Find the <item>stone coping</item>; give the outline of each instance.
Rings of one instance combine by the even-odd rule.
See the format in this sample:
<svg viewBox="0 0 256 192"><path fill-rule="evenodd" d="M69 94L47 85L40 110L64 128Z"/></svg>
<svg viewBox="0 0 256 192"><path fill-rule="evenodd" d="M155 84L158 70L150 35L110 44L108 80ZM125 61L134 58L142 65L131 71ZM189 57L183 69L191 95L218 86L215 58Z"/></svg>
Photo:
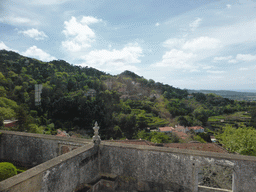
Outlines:
<svg viewBox="0 0 256 192"><path fill-rule="evenodd" d="M106 146L115 147L126 148L142 150L146 150L162 152L173 153L184 154L186 155L199 156L211 158L221 159L234 160L255 161L256 163L256 157L254 156L250 156L240 155L228 153L223 153L209 152L194 150L180 149L164 147L160 147L144 145L138 145L121 143L113 142L107 142L101 141L101 145Z"/></svg>
<svg viewBox="0 0 256 192"><path fill-rule="evenodd" d="M154 151L165 152L183 154L191 155L196 156L200 156L214 158L220 159L239 160L252 161L256 161L256 157L252 156L239 155L235 154L228 153L224 153L208 152L195 150L181 149L164 147L160 147L145 145L138 145L122 143L107 141L102 140L100 145L113 146L118 147L135 149L144 150L149 150ZM88 139L79 138L61 137L56 136L52 135L38 134L22 132L10 131L0 130L1 133L8 134L17 135L31 137L41 138L45 139L49 139L58 141L69 142L85 144L92 144L92 140Z"/></svg>
<svg viewBox="0 0 256 192"><path fill-rule="evenodd" d="M225 189L219 188L215 188L204 186L198 185L198 188L204 189L210 191L215 192L219 192L217 191L222 192L232 192L232 190Z"/></svg>
<svg viewBox="0 0 256 192"><path fill-rule="evenodd" d="M46 171L68 160L76 156L93 148L94 146L93 144L90 144L83 146L76 149L77 150L70 151L70 152L57 157L43 163L24 172L7 179L0 182L0 191L5 190L6 190L9 188L25 181L40 174L42 174Z"/></svg>
<svg viewBox="0 0 256 192"><path fill-rule="evenodd" d="M85 144L92 143L92 140L90 139L77 138L65 137L61 137L53 135L40 134L32 133L23 132L13 131L0 130L0 132L4 134L17 135L27 137L32 137L46 139L60 141L69 142Z"/></svg>

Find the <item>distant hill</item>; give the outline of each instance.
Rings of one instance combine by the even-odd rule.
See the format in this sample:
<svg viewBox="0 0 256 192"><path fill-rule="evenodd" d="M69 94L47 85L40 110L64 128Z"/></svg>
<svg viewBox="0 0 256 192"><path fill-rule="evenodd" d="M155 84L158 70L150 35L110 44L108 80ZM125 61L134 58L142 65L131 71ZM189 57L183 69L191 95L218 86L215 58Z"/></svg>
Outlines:
<svg viewBox="0 0 256 192"><path fill-rule="evenodd" d="M229 99L236 100L256 101L256 92L243 92L237 91L221 90L188 90L189 94L194 93L198 93L198 92L206 94L212 93Z"/></svg>
<svg viewBox="0 0 256 192"><path fill-rule="evenodd" d="M17 118L19 123L17 130L38 133L54 134L59 127L67 132L75 131L92 135L92 127L96 120L100 127L101 139L139 138L139 131L151 129L155 129L159 127L180 125L187 126L207 126L208 117L232 113L240 111L247 111L249 106L256 105L256 103L240 101L236 101L218 96L218 91L209 91L216 94L211 94L195 93L192 97L188 97L188 91L173 87L173 86L156 82L152 79L147 79L130 71L125 71L118 75L111 75L93 68L72 65L63 60L54 60L49 62L45 62L20 55L10 51L0 50L0 122L8 119ZM255 98L256 94L251 93L247 93L245 97L237 92L226 91L223 97L232 96L236 99L243 97L248 100L249 96ZM42 84L41 103L35 102L35 84Z"/></svg>

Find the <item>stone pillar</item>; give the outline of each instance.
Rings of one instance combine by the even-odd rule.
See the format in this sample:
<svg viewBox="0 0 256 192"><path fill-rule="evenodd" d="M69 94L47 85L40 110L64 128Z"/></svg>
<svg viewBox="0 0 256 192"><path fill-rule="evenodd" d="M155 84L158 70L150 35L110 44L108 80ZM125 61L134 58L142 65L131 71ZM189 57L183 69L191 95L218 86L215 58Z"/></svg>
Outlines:
<svg viewBox="0 0 256 192"><path fill-rule="evenodd" d="M198 192L198 178L199 166L197 162L193 161L192 166L192 180L191 178L192 182L192 188L193 186L192 191L193 192Z"/></svg>
<svg viewBox="0 0 256 192"><path fill-rule="evenodd" d="M98 146L100 144L101 140L99 135L98 134L99 127L97 122L96 122L94 127L93 128L94 130L93 143Z"/></svg>
<svg viewBox="0 0 256 192"><path fill-rule="evenodd" d="M232 190L233 192L237 192L236 185L236 173L234 169L233 168L232 182Z"/></svg>

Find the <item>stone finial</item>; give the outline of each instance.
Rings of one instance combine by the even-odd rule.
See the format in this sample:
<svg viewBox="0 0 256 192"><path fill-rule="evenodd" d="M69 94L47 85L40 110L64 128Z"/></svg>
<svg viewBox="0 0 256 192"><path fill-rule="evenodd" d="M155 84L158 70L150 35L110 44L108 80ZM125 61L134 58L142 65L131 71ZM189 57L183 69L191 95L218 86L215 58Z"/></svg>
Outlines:
<svg viewBox="0 0 256 192"><path fill-rule="evenodd" d="M93 142L95 145L99 145L101 141L100 136L98 134L99 127L97 122L96 121L94 128L93 126L94 131Z"/></svg>

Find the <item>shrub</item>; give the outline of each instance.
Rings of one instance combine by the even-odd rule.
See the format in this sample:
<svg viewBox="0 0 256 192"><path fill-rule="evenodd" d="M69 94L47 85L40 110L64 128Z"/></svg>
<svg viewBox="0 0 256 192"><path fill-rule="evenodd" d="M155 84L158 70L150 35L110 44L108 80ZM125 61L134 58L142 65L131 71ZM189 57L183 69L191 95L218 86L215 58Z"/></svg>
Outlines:
<svg viewBox="0 0 256 192"><path fill-rule="evenodd" d="M17 170L15 166L11 163L5 162L1 162L0 165L0 181L4 180L15 175L17 175Z"/></svg>
<svg viewBox="0 0 256 192"><path fill-rule="evenodd" d="M169 136L164 133L159 132L155 132L152 134L154 134L151 139L151 142L156 143L170 143L170 139Z"/></svg>
<svg viewBox="0 0 256 192"><path fill-rule="evenodd" d="M205 140L198 135L195 135L194 138L194 140L199 141L201 143L207 143Z"/></svg>

